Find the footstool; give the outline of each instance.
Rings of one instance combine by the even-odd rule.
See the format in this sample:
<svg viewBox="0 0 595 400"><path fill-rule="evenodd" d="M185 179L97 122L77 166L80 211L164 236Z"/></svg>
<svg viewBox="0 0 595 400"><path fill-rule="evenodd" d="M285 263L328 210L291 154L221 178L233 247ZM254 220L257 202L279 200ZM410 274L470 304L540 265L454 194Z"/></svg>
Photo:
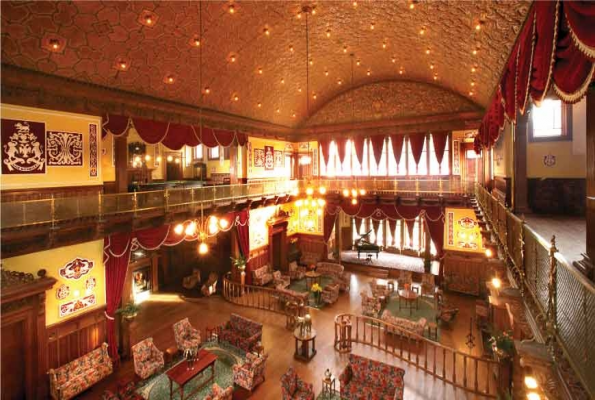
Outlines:
<svg viewBox="0 0 595 400"><path fill-rule="evenodd" d="M178 346L170 346L165 350L164 357L165 364L168 364L173 362L179 351L177 347Z"/></svg>

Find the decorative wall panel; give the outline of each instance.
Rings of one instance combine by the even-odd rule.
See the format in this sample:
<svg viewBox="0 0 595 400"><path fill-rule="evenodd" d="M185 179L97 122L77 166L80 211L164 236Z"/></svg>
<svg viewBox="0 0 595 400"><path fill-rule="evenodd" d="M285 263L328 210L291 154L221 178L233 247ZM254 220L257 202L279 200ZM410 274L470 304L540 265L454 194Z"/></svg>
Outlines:
<svg viewBox="0 0 595 400"><path fill-rule="evenodd" d="M83 137L82 133L59 132L51 131L47 131L47 154L48 158L47 163L48 166L83 166Z"/></svg>
<svg viewBox="0 0 595 400"><path fill-rule="evenodd" d="M2 174L44 174L46 170L46 140L45 123L7 119L1 119L1 126L2 158Z"/></svg>
<svg viewBox="0 0 595 400"><path fill-rule="evenodd" d="M89 124L89 165L90 177L98 177L98 142L99 142L97 124Z"/></svg>

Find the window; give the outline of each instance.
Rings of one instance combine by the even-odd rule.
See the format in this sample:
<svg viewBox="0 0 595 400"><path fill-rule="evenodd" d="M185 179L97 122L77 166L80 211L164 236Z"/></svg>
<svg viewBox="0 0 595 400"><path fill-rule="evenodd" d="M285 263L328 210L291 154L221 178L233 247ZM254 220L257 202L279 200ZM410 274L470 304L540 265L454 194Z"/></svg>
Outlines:
<svg viewBox="0 0 595 400"><path fill-rule="evenodd" d="M445 147L443 158L441 164L439 164L435 152L434 143L430 134L429 146L430 166L430 175L449 175L450 172L449 167L449 141L447 140Z"/></svg>
<svg viewBox="0 0 595 400"><path fill-rule="evenodd" d="M194 159L197 159L202 160L204 156L203 153L203 146L204 145L200 144L195 147L194 148Z"/></svg>
<svg viewBox="0 0 595 400"><path fill-rule="evenodd" d="M570 105L564 105L561 100L553 99L545 99L539 107L533 104L529 118L529 130L528 135L530 141L548 141L571 140L571 127L572 109Z"/></svg>
<svg viewBox="0 0 595 400"><path fill-rule="evenodd" d="M215 160L219 159L220 155L220 150L219 146L215 146L217 147L209 148L208 153L208 159L211 160Z"/></svg>
<svg viewBox="0 0 595 400"><path fill-rule="evenodd" d="M393 176L407 176L407 166L405 149L405 145L402 146L401 151L401 155L399 164L397 165L394 152L392 147L392 143L391 138L389 138L386 145L388 149L388 175Z"/></svg>

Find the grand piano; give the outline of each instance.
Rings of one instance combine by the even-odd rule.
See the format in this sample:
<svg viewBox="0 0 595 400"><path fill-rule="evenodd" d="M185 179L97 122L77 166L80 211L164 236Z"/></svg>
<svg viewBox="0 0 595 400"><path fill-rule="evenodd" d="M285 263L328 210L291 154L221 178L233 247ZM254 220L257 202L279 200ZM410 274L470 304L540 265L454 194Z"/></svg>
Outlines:
<svg viewBox="0 0 595 400"><path fill-rule="evenodd" d="M360 236L360 238L355 241L355 246L357 250L358 254L358 260L361 253L367 254L371 254L375 253L378 260L380 249L378 245L371 243L368 239L370 234L373 230L369 230L368 232Z"/></svg>

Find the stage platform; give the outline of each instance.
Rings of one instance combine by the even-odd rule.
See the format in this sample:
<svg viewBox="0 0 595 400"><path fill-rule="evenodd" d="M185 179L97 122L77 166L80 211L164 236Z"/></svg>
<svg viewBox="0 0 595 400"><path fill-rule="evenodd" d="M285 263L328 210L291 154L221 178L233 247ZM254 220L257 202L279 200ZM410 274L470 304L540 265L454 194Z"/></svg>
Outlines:
<svg viewBox="0 0 595 400"><path fill-rule="evenodd" d="M378 254L378 259L374 253L370 262L366 258L366 254L362 253L359 259L355 250L347 250L341 252L341 263L353 266L358 270L363 271L366 269L373 270L377 269L394 270L405 270L420 274L424 273L424 262L423 258L391 253L383 251ZM436 276L439 272L439 262L433 260L432 265L432 273Z"/></svg>

